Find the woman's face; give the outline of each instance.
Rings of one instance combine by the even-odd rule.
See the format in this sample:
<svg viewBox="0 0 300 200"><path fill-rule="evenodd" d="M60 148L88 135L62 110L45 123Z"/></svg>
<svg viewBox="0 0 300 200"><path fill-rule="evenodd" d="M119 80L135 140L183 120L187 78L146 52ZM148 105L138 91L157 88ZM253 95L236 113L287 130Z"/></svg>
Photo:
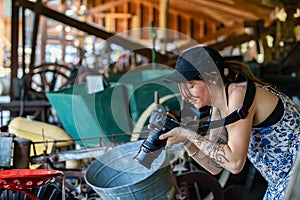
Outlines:
<svg viewBox="0 0 300 200"><path fill-rule="evenodd" d="M193 97L197 97L196 98L192 98L187 100L197 108L202 108L200 107L206 106L211 104L211 100L209 92L207 86L203 80L192 80L187 83L187 86L189 90Z"/></svg>

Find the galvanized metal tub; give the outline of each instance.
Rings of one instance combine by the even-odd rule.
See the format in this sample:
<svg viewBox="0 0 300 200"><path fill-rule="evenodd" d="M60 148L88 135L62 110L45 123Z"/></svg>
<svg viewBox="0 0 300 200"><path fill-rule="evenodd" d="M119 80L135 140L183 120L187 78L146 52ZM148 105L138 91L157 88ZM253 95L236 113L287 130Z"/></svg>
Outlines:
<svg viewBox="0 0 300 200"><path fill-rule="evenodd" d="M159 200L166 200L174 198L175 190L175 186L172 177L170 165L168 164L165 151L163 151L153 163L150 169L148 169L132 159L138 151L142 141L137 141L124 144L116 147L101 156L90 164L86 171L85 178L88 185L92 187L95 192L104 200L148 200L152 199Z"/></svg>

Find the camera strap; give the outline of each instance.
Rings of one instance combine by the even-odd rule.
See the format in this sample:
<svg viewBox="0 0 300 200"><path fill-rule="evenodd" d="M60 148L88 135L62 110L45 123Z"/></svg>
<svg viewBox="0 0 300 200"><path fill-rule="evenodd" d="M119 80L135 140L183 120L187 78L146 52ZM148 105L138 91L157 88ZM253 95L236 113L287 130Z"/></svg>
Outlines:
<svg viewBox="0 0 300 200"><path fill-rule="evenodd" d="M202 122L200 121L198 129L198 132L206 132L210 127L211 129L221 127L235 122L241 119L247 118L248 112L253 102L255 96L256 88L254 82L246 75L242 73L243 78L246 80L247 84L247 88L244 100L243 103L243 107L239 108L224 118L218 120Z"/></svg>

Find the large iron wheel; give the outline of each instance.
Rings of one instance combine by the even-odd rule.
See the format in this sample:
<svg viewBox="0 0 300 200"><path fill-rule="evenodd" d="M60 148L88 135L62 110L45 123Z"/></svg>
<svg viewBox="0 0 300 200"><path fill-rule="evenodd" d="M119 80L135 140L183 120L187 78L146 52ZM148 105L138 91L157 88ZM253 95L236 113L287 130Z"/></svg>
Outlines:
<svg viewBox="0 0 300 200"><path fill-rule="evenodd" d="M34 95L38 98L40 98L44 99L47 92L50 92L59 90L67 86L68 86L70 80L71 72L71 68L65 65L60 64L56 63L44 63L40 65L35 67L34 68L28 75L27 73L25 80L27 85L27 89Z"/></svg>
<svg viewBox="0 0 300 200"><path fill-rule="evenodd" d="M42 186L31 191L38 199L43 200L62 200L62 190L60 187L53 183L49 183L47 184ZM9 190L3 190L1 194L0 192L0 199L7 200L30 200L30 198L28 196L21 192L13 192ZM79 200L74 195L66 190L65 193L65 200Z"/></svg>

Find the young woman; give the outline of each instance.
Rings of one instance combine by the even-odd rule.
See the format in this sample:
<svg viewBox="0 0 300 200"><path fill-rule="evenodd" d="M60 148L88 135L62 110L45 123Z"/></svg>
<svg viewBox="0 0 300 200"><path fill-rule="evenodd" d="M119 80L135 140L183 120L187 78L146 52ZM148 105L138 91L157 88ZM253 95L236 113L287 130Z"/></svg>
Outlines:
<svg viewBox="0 0 300 200"><path fill-rule="evenodd" d="M208 133L205 137L189 129L181 127L176 128L160 136L160 139L167 139L166 148L176 143L182 143L190 156L198 163L207 170L213 174L217 174L221 172L223 168L235 174L241 171L245 163L247 156L252 163L262 175L268 183L268 187L264 199L272 200L279 199L283 199L285 190L292 175L293 171L293 167L299 150L300 134L300 108L286 95L274 89L269 85L261 81L253 75L247 66L242 63L234 61L225 61L218 52L208 47L197 46L189 49L179 56L176 64L175 71L164 79L165 82L173 82L178 83L183 99L191 103L197 108L208 106L212 106L211 117L211 125L216 120L223 122L223 126L209 126ZM226 117L235 112L235 119L227 124ZM254 83L252 88L248 87ZM244 104L248 104L248 108Z"/></svg>

